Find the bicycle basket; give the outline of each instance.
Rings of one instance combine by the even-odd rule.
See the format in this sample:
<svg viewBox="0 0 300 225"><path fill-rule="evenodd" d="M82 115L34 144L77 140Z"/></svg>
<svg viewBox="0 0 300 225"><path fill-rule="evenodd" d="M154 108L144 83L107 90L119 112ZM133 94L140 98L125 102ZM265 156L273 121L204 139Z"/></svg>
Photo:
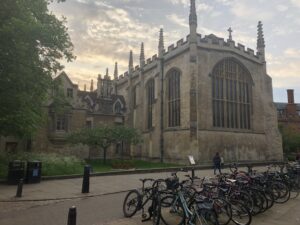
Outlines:
<svg viewBox="0 0 300 225"><path fill-rule="evenodd" d="M167 187L167 189L172 190L177 189L179 186L179 179L177 178L168 178L165 180Z"/></svg>

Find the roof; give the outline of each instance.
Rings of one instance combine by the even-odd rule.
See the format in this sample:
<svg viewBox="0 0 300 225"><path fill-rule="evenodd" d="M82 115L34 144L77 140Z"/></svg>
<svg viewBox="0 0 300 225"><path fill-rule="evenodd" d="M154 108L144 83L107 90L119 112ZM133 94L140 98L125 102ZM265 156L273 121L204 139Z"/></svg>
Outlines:
<svg viewBox="0 0 300 225"><path fill-rule="evenodd" d="M276 106L277 110L282 110L286 109L286 108L288 104L289 103L274 102L275 106ZM296 109L300 111L300 103L295 103L296 105Z"/></svg>
<svg viewBox="0 0 300 225"><path fill-rule="evenodd" d="M111 97L109 98L97 97L97 93L95 90L94 92L82 91L79 90L78 93L78 97L82 99L82 101L86 102L90 111L95 113L108 114L112 114L114 113L114 109L113 109L115 102L119 100L122 104L123 105L123 109L125 109L125 100L123 96L119 95L111 95Z"/></svg>

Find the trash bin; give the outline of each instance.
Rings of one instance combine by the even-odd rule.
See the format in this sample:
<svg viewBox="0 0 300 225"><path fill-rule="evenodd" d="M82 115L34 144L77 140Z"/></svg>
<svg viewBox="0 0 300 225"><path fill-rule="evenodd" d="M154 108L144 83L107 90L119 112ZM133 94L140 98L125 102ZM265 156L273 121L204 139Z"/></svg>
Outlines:
<svg viewBox="0 0 300 225"><path fill-rule="evenodd" d="M25 162L19 160L16 160L9 162L8 169L7 183L11 185L15 185L19 183L20 179L24 179L25 167Z"/></svg>
<svg viewBox="0 0 300 225"><path fill-rule="evenodd" d="M41 180L41 173L42 163L39 161L28 161L27 164L26 179L26 183L39 183Z"/></svg>

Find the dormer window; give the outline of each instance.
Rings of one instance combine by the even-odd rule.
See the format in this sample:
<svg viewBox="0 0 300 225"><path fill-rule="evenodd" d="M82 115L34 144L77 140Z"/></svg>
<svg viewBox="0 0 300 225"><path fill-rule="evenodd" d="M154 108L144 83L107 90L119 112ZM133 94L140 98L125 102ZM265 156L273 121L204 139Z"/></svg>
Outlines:
<svg viewBox="0 0 300 225"><path fill-rule="evenodd" d="M72 98L73 98L73 89L71 88L67 88L67 97Z"/></svg>

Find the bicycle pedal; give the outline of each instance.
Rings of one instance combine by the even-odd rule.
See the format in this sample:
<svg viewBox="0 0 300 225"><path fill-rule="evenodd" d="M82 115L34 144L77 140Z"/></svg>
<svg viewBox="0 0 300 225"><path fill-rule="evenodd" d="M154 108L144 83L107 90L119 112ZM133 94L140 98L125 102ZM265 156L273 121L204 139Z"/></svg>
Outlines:
<svg viewBox="0 0 300 225"><path fill-rule="evenodd" d="M143 214L142 215L142 219L143 219L147 218L147 214L145 213Z"/></svg>
<svg viewBox="0 0 300 225"><path fill-rule="evenodd" d="M150 220L152 218L150 217L148 218L142 219L142 222L145 222Z"/></svg>

